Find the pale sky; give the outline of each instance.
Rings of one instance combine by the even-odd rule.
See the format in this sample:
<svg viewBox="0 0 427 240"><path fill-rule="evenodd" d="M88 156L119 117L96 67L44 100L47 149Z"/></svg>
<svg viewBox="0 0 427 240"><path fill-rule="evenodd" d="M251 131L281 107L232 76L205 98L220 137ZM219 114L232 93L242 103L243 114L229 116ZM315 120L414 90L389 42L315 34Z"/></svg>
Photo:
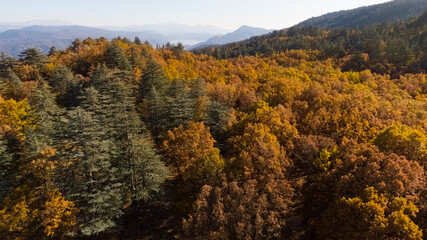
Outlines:
<svg viewBox="0 0 427 240"><path fill-rule="evenodd" d="M153 0L149 1L143 0L0 0L0 22L19 22L31 20L61 20L80 25L93 26L102 26L111 25L115 26L138 25L171 22L192 25L212 25L227 29L235 29L242 25L246 25L271 29L280 29L289 27L308 18L330 12L385 2L385 0Z"/></svg>

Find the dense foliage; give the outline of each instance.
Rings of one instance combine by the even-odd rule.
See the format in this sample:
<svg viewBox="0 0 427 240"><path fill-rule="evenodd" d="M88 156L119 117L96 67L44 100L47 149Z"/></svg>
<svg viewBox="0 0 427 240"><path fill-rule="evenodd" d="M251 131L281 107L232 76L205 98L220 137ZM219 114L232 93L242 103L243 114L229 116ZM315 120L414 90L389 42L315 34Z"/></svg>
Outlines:
<svg viewBox="0 0 427 240"><path fill-rule="evenodd" d="M427 67L427 37L427 11L421 16L405 22L389 23L384 23L368 26L361 30L342 28L325 29L310 25L299 28L295 27L277 31L240 42L228 44L220 47L208 48L194 51L198 53L208 54L220 59L225 59L242 55L270 55L288 50L300 49L307 50L318 50L317 59L333 58L343 71L360 71L369 69L373 72L381 74L389 74L396 77L404 73L416 73L423 72Z"/></svg>
<svg viewBox="0 0 427 240"><path fill-rule="evenodd" d="M240 54L234 58L219 59L208 55L196 55L173 45L153 49L149 44L118 38L111 41L102 38L77 40L64 51L52 51L47 57L36 49L27 49L18 60L2 54L0 64L0 239L84 239L89 238L130 239L422 239L427 233L427 184L426 180L427 124L427 80L425 72L425 26L418 19L402 24L377 26L361 31L322 31L314 29L295 29L275 34L274 42L288 46L299 38L305 44L319 44L318 47L280 47L268 54ZM376 33L385 48L376 56L370 51L364 67L355 67L353 48ZM411 57L403 61L394 57L403 35L411 42ZM342 51L338 48L324 48L332 36L347 36L348 46ZM375 61L386 60L384 72L375 70ZM226 50L231 45L214 51Z"/></svg>

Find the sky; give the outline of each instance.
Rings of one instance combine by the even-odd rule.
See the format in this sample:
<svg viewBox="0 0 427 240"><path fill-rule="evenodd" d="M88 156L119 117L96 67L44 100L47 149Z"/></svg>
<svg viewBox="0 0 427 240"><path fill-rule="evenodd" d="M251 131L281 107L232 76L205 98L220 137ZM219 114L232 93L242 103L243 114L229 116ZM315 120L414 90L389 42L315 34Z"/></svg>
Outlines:
<svg viewBox="0 0 427 240"><path fill-rule="evenodd" d="M152 0L148 1L144 0L0 0L0 22L19 22L33 20L61 20L79 25L94 26L119 26L152 24L170 22L191 25L212 25L226 29L235 29L243 25L273 29L280 29L289 27L308 18L321 15L330 12L385 2L387 0Z"/></svg>

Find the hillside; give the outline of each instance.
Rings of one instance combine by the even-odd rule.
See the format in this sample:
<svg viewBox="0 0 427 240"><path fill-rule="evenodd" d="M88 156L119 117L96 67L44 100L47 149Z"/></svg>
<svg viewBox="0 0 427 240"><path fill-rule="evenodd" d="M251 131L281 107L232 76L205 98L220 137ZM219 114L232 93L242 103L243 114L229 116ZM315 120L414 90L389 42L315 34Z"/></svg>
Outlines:
<svg viewBox="0 0 427 240"><path fill-rule="evenodd" d="M427 32L427 11L416 19L406 21L392 24L381 24L373 25L362 30L340 29L324 30L319 27L310 26L301 28L295 27L285 30L275 31L269 34L256 37L243 41L229 44L219 47L207 48L193 51L198 54L208 54L220 59L242 56L262 54L269 55L294 49L313 50L317 51L320 57L325 58L332 58L346 70L363 70L368 69L374 72L384 74L398 74L402 72L425 72L427 68L426 62L427 56L426 46L424 37Z"/></svg>
<svg viewBox="0 0 427 240"><path fill-rule="evenodd" d="M191 47L192 50L198 49L210 46L216 46L223 45L229 43L240 41L247 39L251 37L260 35L265 34L272 31L273 30L262 29L264 28L256 28L248 26L242 26L233 32L226 34L222 36L216 36L211 38L204 42L199 43Z"/></svg>
<svg viewBox="0 0 427 240"><path fill-rule="evenodd" d="M388 2L370 6L362 7L350 10L340 11L326 14L318 17L314 17L304 21L296 25L297 27L312 26L316 26L324 28L361 28L372 24L386 22L386 21L391 22L398 20L406 20L410 18L421 14L427 10L427 0L395 0Z"/></svg>

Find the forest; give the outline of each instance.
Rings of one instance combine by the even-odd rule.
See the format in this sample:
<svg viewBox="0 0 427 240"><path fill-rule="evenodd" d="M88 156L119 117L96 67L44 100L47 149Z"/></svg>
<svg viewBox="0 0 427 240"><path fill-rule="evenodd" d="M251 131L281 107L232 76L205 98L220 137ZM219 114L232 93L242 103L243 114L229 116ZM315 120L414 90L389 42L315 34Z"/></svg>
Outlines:
<svg viewBox="0 0 427 240"><path fill-rule="evenodd" d="M396 77L404 73L415 73L424 72L427 67L427 38L426 33L427 11L420 16L407 21L377 23L369 25L360 30L349 28L338 28L326 29L311 25L275 31L269 34L255 37L241 42L233 43L224 46L207 48L194 51L198 53L208 54L219 59L226 59L232 57L261 54L268 55L294 49L311 50L319 50L318 59L335 59L342 71L360 71L368 69L375 73L386 74Z"/></svg>
<svg viewBox="0 0 427 240"><path fill-rule="evenodd" d="M17 59L4 54L0 55L0 239L423 239L427 234L427 74L427 13L420 17L403 22L376 25L359 30L325 29L312 27L294 28L220 47L188 52L178 43L155 47L138 39L117 38L110 41L104 38L76 40L65 50L51 49L47 55L34 48L26 49Z"/></svg>

